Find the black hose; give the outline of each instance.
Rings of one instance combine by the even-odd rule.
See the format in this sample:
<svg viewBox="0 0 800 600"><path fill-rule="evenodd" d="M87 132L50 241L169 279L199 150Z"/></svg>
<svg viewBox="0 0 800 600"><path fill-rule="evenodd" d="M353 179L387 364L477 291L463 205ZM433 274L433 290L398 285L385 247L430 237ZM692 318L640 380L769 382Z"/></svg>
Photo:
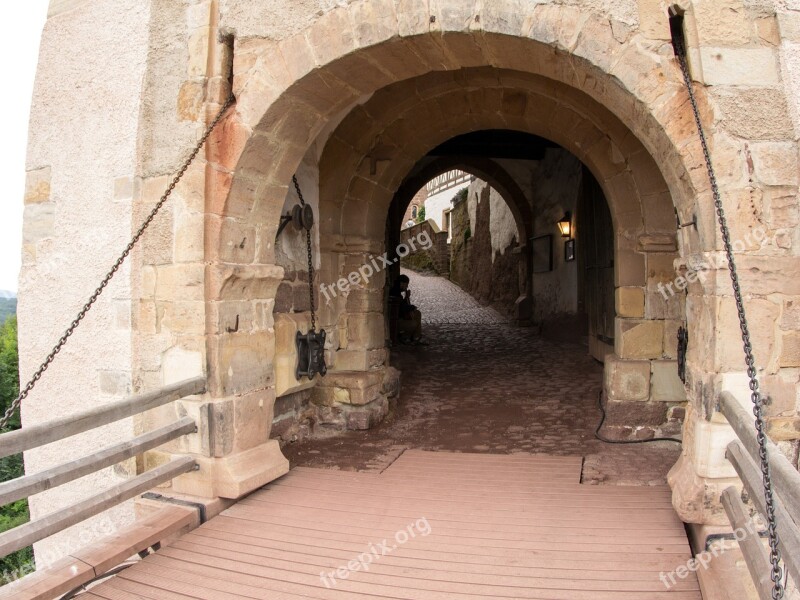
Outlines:
<svg viewBox="0 0 800 600"><path fill-rule="evenodd" d="M138 563L132 562L130 563L125 563L87 581L59 598L59 600L70 600L74 598L83 591L87 591L87 586L98 581L111 577Z"/></svg>
<svg viewBox="0 0 800 600"><path fill-rule="evenodd" d="M682 440L676 438L666 437L655 437L650 439L636 440L612 440L602 437L599 432L603 425L606 417L606 413L602 401L603 392L601 389L598 396L598 406L602 415L599 423L594 433L595 437L602 442L612 444L637 444L663 441L674 442L682 444Z"/></svg>

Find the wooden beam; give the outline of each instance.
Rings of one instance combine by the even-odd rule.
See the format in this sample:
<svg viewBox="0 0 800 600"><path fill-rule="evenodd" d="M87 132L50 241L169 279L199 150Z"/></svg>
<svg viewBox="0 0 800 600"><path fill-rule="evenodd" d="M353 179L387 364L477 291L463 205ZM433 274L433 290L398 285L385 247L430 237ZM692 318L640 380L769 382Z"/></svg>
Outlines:
<svg viewBox="0 0 800 600"><path fill-rule="evenodd" d="M91 581L95 576L95 572L92 567L70 556L65 556L44 569L33 573L0 587L0 600L52 600L60 597L79 586Z"/></svg>
<svg viewBox="0 0 800 600"><path fill-rule="evenodd" d="M770 578L771 566L769 555L761 540L756 526L741 500L737 488L732 486L722 491L721 502L735 531L744 534L735 536L738 542L757 592L761 600L772 600L772 582Z"/></svg>
<svg viewBox="0 0 800 600"><path fill-rule="evenodd" d="M166 504L163 508L135 522L130 526L106 538L99 544L93 544L72 554L72 556L93 567L98 574L105 573L137 553L177 533L183 533L200 525L199 508Z"/></svg>
<svg viewBox="0 0 800 600"><path fill-rule="evenodd" d="M767 451L772 481L779 493L789 514L796 524L800 524L800 474L778 448L771 441L767 440ZM720 396L720 404L722 412L734 430L756 465L760 465L757 440L754 425L754 416L743 408L732 394L724 391Z"/></svg>
<svg viewBox="0 0 800 600"><path fill-rule="evenodd" d="M735 440L728 445L726 456L735 468L747 491L751 500L762 515L766 517L766 505L760 468L756 464L739 441ZM779 495L775 499L775 511L777 522L777 530L782 558L794 581L800 583L800 531L788 513Z"/></svg>
<svg viewBox="0 0 800 600"><path fill-rule="evenodd" d="M61 559L51 566L35 572L17 581L0 588L0 600L52 600L107 572L135 554L150 547L174 534L196 527L199 523L198 511L194 508L175 506L166 506L158 511L124 528L112 535L92 543L90 548L85 548Z"/></svg>
<svg viewBox="0 0 800 600"><path fill-rule="evenodd" d="M106 448L98 452L35 474L0 483L0 505L4 505L59 486L84 476L146 452L176 438L198 431L193 418L186 417L177 422L121 443Z"/></svg>
<svg viewBox="0 0 800 600"><path fill-rule="evenodd" d="M12 455L94 429L101 426L162 406L180 398L196 394L204 393L206 385L204 377L199 377L171 385L143 395L129 397L122 400L103 405L66 417L20 429L0 435L0 457Z"/></svg>
<svg viewBox="0 0 800 600"><path fill-rule="evenodd" d="M85 520L172 479L182 474L195 469L197 465L193 458L185 456L172 461L68 507L0 534L0 558L7 555Z"/></svg>

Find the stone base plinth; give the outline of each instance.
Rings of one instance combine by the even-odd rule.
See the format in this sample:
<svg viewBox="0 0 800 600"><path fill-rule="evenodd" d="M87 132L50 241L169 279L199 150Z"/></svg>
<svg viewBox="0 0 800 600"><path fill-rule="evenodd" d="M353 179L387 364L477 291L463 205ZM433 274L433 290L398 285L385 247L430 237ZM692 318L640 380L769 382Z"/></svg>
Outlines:
<svg viewBox="0 0 800 600"><path fill-rule="evenodd" d="M352 430L364 430L369 429L381 422L388 412L389 405L388 399L382 395L370 403L363 405L335 404L331 406L318 406L316 410L316 419L315 433Z"/></svg>
<svg viewBox="0 0 800 600"><path fill-rule="evenodd" d="M209 498L219 497L224 498L237 499L289 472L289 462L282 454L277 440L270 440L265 443L245 451L220 458L197 457L197 461L200 466L200 470L180 476L174 480L172 488L175 492Z"/></svg>

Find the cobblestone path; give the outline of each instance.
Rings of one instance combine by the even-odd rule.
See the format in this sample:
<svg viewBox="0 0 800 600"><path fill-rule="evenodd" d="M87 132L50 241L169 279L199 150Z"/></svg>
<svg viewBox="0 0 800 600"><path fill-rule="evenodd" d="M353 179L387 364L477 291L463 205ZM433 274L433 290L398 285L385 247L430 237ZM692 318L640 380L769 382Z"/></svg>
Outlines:
<svg viewBox="0 0 800 600"><path fill-rule="evenodd" d="M584 456L583 483L607 483L637 485L664 484L667 472L679 455L679 444L668 442L628 445L610 445L595 439L593 433L600 418L597 402L602 383L602 365L590 357L582 344L552 342L537 336L533 330L510 326L492 309L482 307L448 280L411 274L412 301L427 315L424 333L428 346L401 346L392 352L392 365L402 371L402 391L390 416L378 427L366 432L349 432L330 439L308 441L283 449L293 465L320 466L350 470L382 471L407 448L467 452L573 455Z"/></svg>
<svg viewBox="0 0 800 600"><path fill-rule="evenodd" d="M506 319L492 307L482 306L471 296L449 280L438 276L418 274L404 269L403 273L409 277L412 296L412 301L421 311L424 324L485 324L506 323Z"/></svg>

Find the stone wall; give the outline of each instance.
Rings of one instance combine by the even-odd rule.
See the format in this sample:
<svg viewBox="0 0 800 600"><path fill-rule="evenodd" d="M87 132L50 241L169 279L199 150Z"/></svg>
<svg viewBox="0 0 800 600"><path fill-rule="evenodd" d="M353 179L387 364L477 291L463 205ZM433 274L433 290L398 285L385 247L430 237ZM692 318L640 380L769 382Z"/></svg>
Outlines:
<svg viewBox="0 0 800 600"><path fill-rule="evenodd" d="M472 232L470 224L467 198L466 193L460 199L454 202L451 213L450 246L451 255L450 264L450 279L466 290L470 276L469 272L471 261L472 244L471 240Z"/></svg>
<svg viewBox="0 0 800 600"><path fill-rule="evenodd" d="M450 248L447 240L448 232L440 230L433 219L427 219L421 223L401 231L400 242L410 250L408 256L401 258L402 267L420 271L431 271L439 275L448 276L450 271ZM418 240L420 235L426 236L430 241L430 247L425 249Z"/></svg>
<svg viewBox="0 0 800 600"><path fill-rule="evenodd" d="M516 302L522 292L520 288L520 255L518 251L517 226L505 201L487 182L477 179L469 185L465 199L454 206L451 218L451 269L450 278L482 304L492 306L509 318L514 319Z"/></svg>
<svg viewBox="0 0 800 600"><path fill-rule="evenodd" d="M541 324L551 320L562 320L566 317L577 318L578 310L578 274L577 261L566 262L564 252L564 240L561 236L557 224L568 211L575 216L581 181L581 164L573 155L562 149L548 149L543 159L530 164L534 215L534 236L551 235L553 242L552 271L533 273L534 321Z"/></svg>
<svg viewBox="0 0 800 600"><path fill-rule="evenodd" d="M141 191L137 131L143 105L140 90L146 72L152 14L149 2L125 1L111 4L98 1L70 2L54 2L42 36L30 121L22 253L23 261L19 290L20 375L23 381L30 377L77 314L125 246L132 233L132 199ZM139 386L132 372L132 328L138 325L132 314L131 264L123 267L23 405L22 425L39 423L122 398ZM133 422L128 419L24 454L26 470L30 474L92 453L100 447L132 436ZM30 501L31 516L36 519L119 482L136 467L130 462L35 496ZM79 528L72 528L34 546L40 567L85 543L109 533L108 515L101 515ZM109 513L114 526L122 526L133 518L132 506L125 505Z"/></svg>

